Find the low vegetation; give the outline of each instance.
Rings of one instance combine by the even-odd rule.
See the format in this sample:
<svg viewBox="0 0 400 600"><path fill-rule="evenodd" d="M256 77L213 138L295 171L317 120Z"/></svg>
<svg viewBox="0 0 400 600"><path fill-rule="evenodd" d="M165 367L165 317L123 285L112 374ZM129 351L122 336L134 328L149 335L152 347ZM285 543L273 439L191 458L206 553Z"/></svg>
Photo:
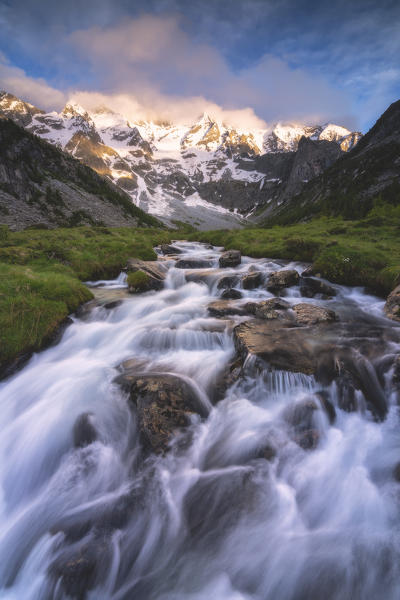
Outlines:
<svg viewBox="0 0 400 600"><path fill-rule="evenodd" d="M188 235L190 239L206 242L229 249L239 249L243 254L255 257L267 257L301 261L313 262L318 272L331 281L347 285L366 286L376 293L382 295L387 295L400 280L400 206L377 206L371 210L366 218L356 221L347 221L340 218L323 217L304 223L266 228L225 231L198 232Z"/></svg>
<svg viewBox="0 0 400 600"><path fill-rule="evenodd" d="M68 315L82 303L92 298L92 293L81 281L115 277L124 266L128 257L135 257L145 260L157 258L152 246L169 241L172 234L162 230L121 228L113 229L102 227L81 227L51 230L34 228L15 233L10 232L7 227L0 225L0 371L11 365L22 353L27 354L44 346Z"/></svg>
<svg viewBox="0 0 400 600"><path fill-rule="evenodd" d="M381 295L387 295L400 280L400 206L377 203L364 219L348 221L338 217L320 217L309 222L283 226L277 225L267 228L197 232L188 227L174 232L155 228L146 229L91 227L60 228L51 230L34 228L15 233L0 225L0 374L15 363L18 358L43 347L70 313L93 296L83 281L115 277L124 266L129 256L152 261L156 258L153 246L181 238L206 242L229 249L239 249L244 255L313 262L317 271L329 280L343 284L364 286ZM129 279L130 287L140 287L147 282ZM139 278L143 275L139 272L130 274L129 278Z"/></svg>
<svg viewBox="0 0 400 600"><path fill-rule="evenodd" d="M139 270L137 271L128 273L127 282L131 291L135 293L139 293L147 290L149 285L149 275L143 271Z"/></svg>

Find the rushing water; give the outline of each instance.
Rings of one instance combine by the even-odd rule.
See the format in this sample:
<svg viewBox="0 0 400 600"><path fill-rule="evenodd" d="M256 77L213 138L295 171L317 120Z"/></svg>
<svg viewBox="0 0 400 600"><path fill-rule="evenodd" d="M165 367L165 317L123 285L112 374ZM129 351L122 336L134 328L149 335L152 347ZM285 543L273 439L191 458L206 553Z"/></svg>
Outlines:
<svg viewBox="0 0 400 600"><path fill-rule="evenodd" d="M308 397L321 388L311 376L273 371L257 372L233 385L204 421L193 421L191 443L174 447L166 456L142 457L134 413L125 395L114 381L119 363L132 357L142 361L146 369L155 368L189 377L209 397L223 368L233 358L232 321L209 317L206 306L218 296L217 283L223 273L212 268L206 283L186 282L184 270L174 268L174 260L167 260L169 269L164 290L128 298L112 311L99 307L67 328L60 343L33 357L21 372L1 383L0 440L1 465L0 530L0 598L10 600L84 598L95 600L367 600L400 598L400 485L392 474L400 458L399 416L389 370L382 383L390 411L383 423L376 422L366 409L348 414L336 406L337 419L332 425L322 411L318 411L319 442L314 450L304 450L291 438L282 415L297 400ZM382 316L383 302L358 290L337 286L338 294L333 301L311 300L381 328L397 328ZM88 412L98 438L84 448L74 446L74 424ZM197 244L179 243L186 256L212 257L217 268L219 251ZM264 272L282 269L282 263L244 258L235 271L246 272L253 263ZM277 449L273 461L258 457L257 451L269 442ZM400 335L393 335L385 351L389 356L400 352ZM260 289L245 292L246 299L264 299L272 295ZM299 302L299 288L291 288L287 301ZM124 288L124 276L102 286ZM334 383L324 390L336 404Z"/></svg>

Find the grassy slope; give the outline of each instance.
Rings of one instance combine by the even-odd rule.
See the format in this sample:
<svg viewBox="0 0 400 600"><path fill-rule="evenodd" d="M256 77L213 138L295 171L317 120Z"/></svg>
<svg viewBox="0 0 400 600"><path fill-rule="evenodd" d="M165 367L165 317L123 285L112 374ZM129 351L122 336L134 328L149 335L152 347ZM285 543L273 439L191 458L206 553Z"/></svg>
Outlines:
<svg viewBox="0 0 400 600"><path fill-rule="evenodd" d="M174 238L184 237L240 250L244 254L255 257L280 258L313 262L320 273L331 281L345 284L366 286L384 296L396 285L400 277L400 208L386 205L374 208L364 220L345 221L340 218L320 218L306 223L260 229L250 229L230 231L192 232L185 230L170 232L164 230L120 228L88 227L48 230L27 230L12 234L5 226L0 226L0 368L10 364L20 355L42 348L65 318L83 302L92 298L91 291L81 282L89 279L110 278L116 276L129 256L147 260L156 259L153 246Z"/></svg>
<svg viewBox="0 0 400 600"><path fill-rule="evenodd" d="M91 292L80 280L115 277L125 264L128 257L135 257L147 260L156 258L153 246L170 240L172 234L161 230L120 228L116 229L81 227L69 229L43 230L27 230L12 234L5 226L0 226L0 368L12 363L19 355L40 349L48 340L65 318L83 302L92 298Z"/></svg>
<svg viewBox="0 0 400 600"><path fill-rule="evenodd" d="M340 218L319 218L307 223L296 224L260 229L247 229L235 231L217 231L192 233L188 238L223 246L227 249L238 249L244 254L255 257L266 257L313 262L318 272L331 281L347 285L366 286L380 295L387 295L399 281L400 275L400 207L385 206L373 209L366 218L358 221L345 221Z"/></svg>

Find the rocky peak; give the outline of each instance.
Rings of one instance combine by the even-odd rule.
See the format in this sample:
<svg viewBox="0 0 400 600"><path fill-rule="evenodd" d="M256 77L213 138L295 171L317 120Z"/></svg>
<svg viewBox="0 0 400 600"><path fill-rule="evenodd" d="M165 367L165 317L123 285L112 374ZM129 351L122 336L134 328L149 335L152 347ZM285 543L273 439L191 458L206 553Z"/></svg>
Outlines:
<svg viewBox="0 0 400 600"><path fill-rule="evenodd" d="M88 119L90 118L88 113L82 106L75 102L68 102L63 109L61 114L68 118L74 118L78 117L78 116L83 118Z"/></svg>
<svg viewBox="0 0 400 600"><path fill-rule="evenodd" d="M5 91L0 91L0 114L7 118L11 118L15 122L20 125L25 127L29 125L32 121L33 116L37 114L44 114L44 112L35 106Z"/></svg>

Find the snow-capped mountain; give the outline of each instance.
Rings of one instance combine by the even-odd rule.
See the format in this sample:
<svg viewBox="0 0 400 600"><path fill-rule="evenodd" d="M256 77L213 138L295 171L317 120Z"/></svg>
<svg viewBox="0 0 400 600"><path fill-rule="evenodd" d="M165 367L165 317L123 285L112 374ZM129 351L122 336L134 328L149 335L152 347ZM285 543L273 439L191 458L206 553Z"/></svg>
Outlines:
<svg viewBox="0 0 400 600"><path fill-rule="evenodd" d="M272 207L280 203L285 195L288 182L290 193L294 193L301 182L318 174L338 157L342 152L350 150L360 138L361 134L333 124L310 126L278 124L268 129L250 130L235 128L214 119L205 113L193 124L183 125L137 121L132 122L109 108L102 106L90 111L73 102L67 104L61 113L47 113L5 92L0 92L0 112L32 132L73 155L99 173L111 179L129 194L136 205L170 223L174 220L189 222L200 228L213 228L239 226L245 217L261 207ZM293 171L295 156L300 152L299 143L303 137L311 140L303 159L297 155L295 175Z"/></svg>

